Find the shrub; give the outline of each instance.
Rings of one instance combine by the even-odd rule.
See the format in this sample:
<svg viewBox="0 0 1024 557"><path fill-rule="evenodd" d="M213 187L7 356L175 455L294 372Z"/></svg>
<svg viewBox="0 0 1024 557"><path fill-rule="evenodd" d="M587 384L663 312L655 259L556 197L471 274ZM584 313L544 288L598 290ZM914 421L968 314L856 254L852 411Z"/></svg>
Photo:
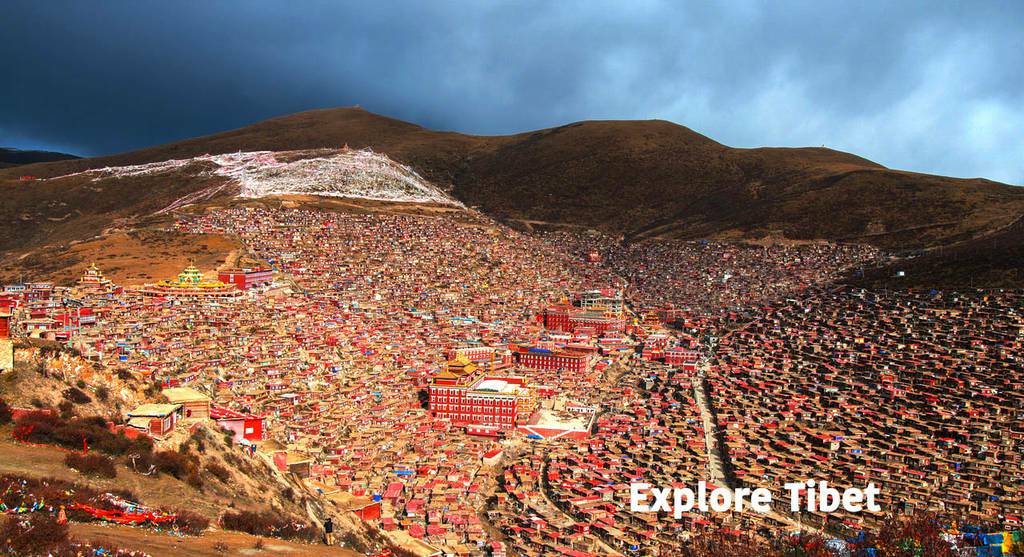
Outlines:
<svg viewBox="0 0 1024 557"><path fill-rule="evenodd" d="M147 436L140 436L130 440L130 446L128 452L142 455L145 454L147 455L152 453L154 446L153 440Z"/></svg>
<svg viewBox="0 0 1024 557"><path fill-rule="evenodd" d="M108 421L104 417L100 416L92 416L88 417L85 417L80 420L81 423L88 426L105 429L107 428Z"/></svg>
<svg viewBox="0 0 1024 557"><path fill-rule="evenodd" d="M152 441L144 436L133 440L121 433L113 433L108 429L106 420L99 416L65 419L47 412L35 411L26 414L18 419L16 434L25 440L37 443L56 445L73 450L82 449L84 444L88 444L89 448L111 455L117 456L129 453L149 453L152 449Z"/></svg>
<svg viewBox="0 0 1024 557"><path fill-rule="evenodd" d="M117 369L117 377L121 380L126 382L134 380L133 374L125 368Z"/></svg>
<svg viewBox="0 0 1024 557"><path fill-rule="evenodd" d="M81 543L73 539L69 539L61 543L47 548L45 552L35 552L27 555L36 555L50 557L81 557L84 555L101 555L105 557L136 557L140 554L136 551L120 548L113 545L107 540L94 540L87 543ZM3 554L1 548L0 554Z"/></svg>
<svg viewBox="0 0 1024 557"><path fill-rule="evenodd" d="M825 539L816 534L802 532L796 535L784 536L777 542L778 548L782 556L787 557L834 557L834 555L827 547Z"/></svg>
<svg viewBox="0 0 1024 557"><path fill-rule="evenodd" d="M204 485L204 481L202 475L196 470L189 474L186 479L186 483L197 490L202 492Z"/></svg>
<svg viewBox="0 0 1024 557"><path fill-rule="evenodd" d="M25 498L20 491L31 494L27 501L34 499L56 507L62 505L68 506L76 502L86 502L97 496L98 492L86 486L76 484L68 481L50 478L44 479L29 478L16 475L2 474L0 478L0 485L18 485L20 489L16 490L12 489L5 492L0 492L0 500L9 508L15 508L25 502Z"/></svg>
<svg viewBox="0 0 1024 557"><path fill-rule="evenodd" d="M244 461L235 453L231 452L225 454L224 457L225 461L237 468L241 468Z"/></svg>
<svg viewBox="0 0 1024 557"><path fill-rule="evenodd" d="M142 499L134 492L129 489L125 488L114 488L107 491L111 494L126 500L138 502Z"/></svg>
<svg viewBox="0 0 1024 557"><path fill-rule="evenodd" d="M202 443L207 439L208 433L205 428L197 428L191 432L189 436L189 442L198 444Z"/></svg>
<svg viewBox="0 0 1024 557"><path fill-rule="evenodd" d="M55 518L47 514L35 513L27 520L12 518L0 527L0 547L9 555L43 555L68 543L68 529L67 525L58 524Z"/></svg>
<svg viewBox="0 0 1024 557"><path fill-rule="evenodd" d="M688 541L679 551L679 557L778 557L778 553L771 552L769 547L746 537L738 538L718 532L697 536Z"/></svg>
<svg viewBox="0 0 1024 557"><path fill-rule="evenodd" d="M60 411L60 415L64 420L69 419L73 416L74 412L74 407L73 403L67 400L63 400L58 406L58 410Z"/></svg>
<svg viewBox="0 0 1024 557"><path fill-rule="evenodd" d="M30 440L43 443L51 443L54 432L63 425L63 421L57 416L47 411L36 410L24 414L17 421L17 431L19 435L30 436Z"/></svg>
<svg viewBox="0 0 1024 557"><path fill-rule="evenodd" d="M76 382L76 384L77 388L82 389L86 388L86 384L84 380L80 379L79 378Z"/></svg>
<svg viewBox="0 0 1024 557"><path fill-rule="evenodd" d="M87 394L77 387L69 387L64 393L64 398L76 404L87 404L93 401Z"/></svg>
<svg viewBox="0 0 1024 557"><path fill-rule="evenodd" d="M0 399L0 425L9 424L12 420L12 412L9 406L4 400Z"/></svg>
<svg viewBox="0 0 1024 557"><path fill-rule="evenodd" d="M100 401L105 402L109 400L110 392L109 388L105 386L99 386L96 391L96 396Z"/></svg>
<svg viewBox="0 0 1024 557"><path fill-rule="evenodd" d="M206 472L213 476L223 483L227 483L231 477L231 473L227 468L216 462L211 462L206 465Z"/></svg>
<svg viewBox="0 0 1024 557"><path fill-rule="evenodd" d="M316 541L319 537L319 529L307 523L288 519L271 512L238 511L225 513L220 522L225 529L243 532L258 536L305 540L306 541Z"/></svg>
<svg viewBox="0 0 1024 557"><path fill-rule="evenodd" d="M182 453L174 451L165 450L153 453L153 465L162 473L167 474L179 479L185 479L192 475L198 470L199 464L198 457L190 453Z"/></svg>
<svg viewBox="0 0 1024 557"><path fill-rule="evenodd" d="M96 520L91 514L70 508L76 503L87 504L105 510L116 510L115 506L99 496L100 492L88 486L58 479L38 479L0 473L0 485L17 485L18 489L0 491L0 501L10 507L16 507L24 503L45 502L47 507L66 506L69 520L77 522L92 522ZM35 526L39 520L45 528L22 543L20 539L13 549L4 541L17 535L26 534L25 529L17 524L3 524L0 514L0 555L51 555L55 557L77 557L95 554L89 550L101 548L109 551L105 557L128 557L136 554L116 548L105 542L93 542L83 545L68 539L51 547L44 542L48 539L60 541L60 536L54 536L52 532L55 521L48 512L36 512L24 516ZM184 534L199 535L209 527L210 522L206 517L187 510L176 511L161 509L165 514L176 515L175 524ZM140 501L137 495L127 490L116 489L109 492L129 501Z"/></svg>
<svg viewBox="0 0 1024 557"><path fill-rule="evenodd" d="M175 523L182 532L188 535L199 535L205 531L209 526L210 522L207 518L197 513L185 510L179 510L172 513L176 515Z"/></svg>
<svg viewBox="0 0 1024 557"><path fill-rule="evenodd" d="M108 478L113 478L117 475L114 461L110 458L96 453L87 454L71 453L67 453L64 460L65 465L76 470L81 474Z"/></svg>
<svg viewBox="0 0 1024 557"><path fill-rule="evenodd" d="M869 534L865 539L864 547L878 548L880 554L893 557L912 557L916 555L926 555L930 557L956 557L958 554L943 537L942 522L932 513L922 513L906 518L891 516L883 522L878 532Z"/></svg>

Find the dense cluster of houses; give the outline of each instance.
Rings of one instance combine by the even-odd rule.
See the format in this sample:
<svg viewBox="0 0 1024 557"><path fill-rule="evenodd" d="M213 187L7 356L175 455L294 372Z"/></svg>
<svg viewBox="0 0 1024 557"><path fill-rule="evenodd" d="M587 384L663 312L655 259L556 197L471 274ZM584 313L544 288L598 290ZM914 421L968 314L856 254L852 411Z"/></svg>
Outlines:
<svg viewBox="0 0 1024 557"><path fill-rule="evenodd" d="M1018 292L937 293L880 293L844 287L776 305L746 327L724 337L709 375L719 423L723 429L737 482L779 489L783 478L825 477L836 485L862 487L871 481L881 488L884 510L907 514L931 509L965 524L995 523L1019 529L1024 511L1024 351L1024 295ZM870 514L830 515L856 527ZM804 517L823 523L825 515Z"/></svg>
<svg viewBox="0 0 1024 557"><path fill-rule="evenodd" d="M880 259L883 255L876 249L865 245L816 243L794 244L774 243L756 246L746 246L727 242L666 240L624 243L619 239L596 232L559 232L547 234L546 241L580 258L611 269L630 281L626 296L638 305L651 308L671 308L683 315L716 314L723 309L740 310L752 308L796 294L816 284L823 284Z"/></svg>
<svg viewBox="0 0 1024 557"><path fill-rule="evenodd" d="M689 515L678 521L654 514L642 514L629 512L630 483L645 482L655 485L693 484L706 477L707 457L701 415L694 399L691 381L693 374L654 362L642 362L631 366L630 371L605 391L604 412L597 419L592 436L583 443L563 443L528 452L508 466L502 478L496 522L522 545L531 546L543 553L545 546L566 546L578 551L605 554L608 548L626 554L646 554L650 548L659 544L670 546L684 540L693 529L711 525L716 516Z"/></svg>
<svg viewBox="0 0 1024 557"><path fill-rule="evenodd" d="M653 242L624 246L598 234L557 233L541 240L469 214L461 220L430 216L343 213L291 208L235 207L177 222L180 231L235 235L259 267L205 272L190 265L177 277L133 289L114 285L93 265L76 285L66 289L43 283L8 286L0 297L0 332L58 340L104 366L159 385L164 396L127 412L127 425L159 439L171 435L183 420L213 420L247 446L271 452L278 468L304 478L309 487L419 554L502 555L511 546L524 555L663 554L698 531L766 532L790 529L793 523L774 515L688 513L679 519L628 512L629 483L681 485L712 478L709 439L721 439L728 480L735 485L770 485L799 474L852 485L875 481L892 509L936 508L969 521L1014 524L1021 514L1021 295L1007 292L953 296L818 289L841 272L879 255L868 248L823 245L746 247L714 242ZM698 403L696 392L708 393L713 415ZM839 516L855 527L862 516Z"/></svg>
<svg viewBox="0 0 1024 557"><path fill-rule="evenodd" d="M627 351L598 349L597 340L611 338L617 347L627 346L622 330L603 336L591 330L572 335L547 330L534 318L541 309L599 279L616 287L616 277L588 268L530 238L477 223L455 226L441 219L387 215L356 215L297 210L231 209L179 224L184 231L238 234L253 258L266 261L277 278L268 284L263 274L236 281L236 271L220 272L218 280L191 266L175 278L138 288L117 289L94 277L90 290L75 290L76 297L101 318L63 339L89 357L161 385L168 400L131 410L128 423L159 438L169 435L181 420L207 415L246 441L279 440L285 449L274 456L280 468L303 476L326 496L391 532L459 553L496 541L479 522L488 482L480 474L501 460L504 445L488 431L468 431L469 420L440 417L419 398L434 378L462 355L487 371L530 378L529 392L517 397L516 420L542 436L586 432L594 410L587 402L608 364ZM520 348L532 354L567 354L584 364L568 377L563 366L529 362L517 355ZM480 396L497 399L513 382L492 378L476 386Z"/></svg>
<svg viewBox="0 0 1024 557"><path fill-rule="evenodd" d="M635 513L630 511L630 484L644 483L656 486L692 487L710 478L706 429L694 393L701 374L656 362L637 362L619 379L618 386L608 388L602 415L597 419L592 436L582 443L563 443L533 448L510 460L500 481L497 507L491 511L492 520L530 554L542 555L557 552L568 555L672 555L672 549L696 534L721 531L735 536L768 537L772 532L793 531L795 522L779 515L744 512L686 512L679 519L664 513Z"/></svg>

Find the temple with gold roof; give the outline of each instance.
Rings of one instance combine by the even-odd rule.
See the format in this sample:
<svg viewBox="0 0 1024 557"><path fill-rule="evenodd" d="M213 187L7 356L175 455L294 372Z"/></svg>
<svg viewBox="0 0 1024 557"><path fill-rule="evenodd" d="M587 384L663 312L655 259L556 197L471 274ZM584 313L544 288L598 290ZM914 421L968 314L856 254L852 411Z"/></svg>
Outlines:
<svg viewBox="0 0 1024 557"><path fill-rule="evenodd" d="M479 366L470 361L465 355L458 355L455 359L448 361L444 369L435 375L435 381L440 380L441 383L456 385L467 385L475 380L479 370Z"/></svg>
<svg viewBox="0 0 1024 557"><path fill-rule="evenodd" d="M216 280L206 280L201 271L191 264L178 275L177 280L171 281L166 280L144 286L140 291L146 296L185 296L208 297L237 297L242 293L232 285Z"/></svg>
<svg viewBox="0 0 1024 557"><path fill-rule="evenodd" d="M112 282L104 276L102 272L93 262L85 271L78 281L76 287L81 289L85 289L105 291L113 288Z"/></svg>
<svg viewBox="0 0 1024 557"><path fill-rule="evenodd" d="M513 429L518 422L528 419L537 406L535 390L529 387L523 377L511 376L497 376L485 374L483 369L463 354L459 354L434 376L428 392L430 410L433 415L469 427L467 431L477 434L493 435Z"/></svg>

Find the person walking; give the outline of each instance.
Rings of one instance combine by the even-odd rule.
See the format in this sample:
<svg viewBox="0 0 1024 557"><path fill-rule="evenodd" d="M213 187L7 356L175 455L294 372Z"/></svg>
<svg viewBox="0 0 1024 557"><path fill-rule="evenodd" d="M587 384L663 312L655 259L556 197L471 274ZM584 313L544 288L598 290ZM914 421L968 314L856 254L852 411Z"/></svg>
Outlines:
<svg viewBox="0 0 1024 557"><path fill-rule="evenodd" d="M334 544L334 532L333 534L334 527L332 518L328 517L325 521L323 527L324 525L325 539L326 545L333 546Z"/></svg>

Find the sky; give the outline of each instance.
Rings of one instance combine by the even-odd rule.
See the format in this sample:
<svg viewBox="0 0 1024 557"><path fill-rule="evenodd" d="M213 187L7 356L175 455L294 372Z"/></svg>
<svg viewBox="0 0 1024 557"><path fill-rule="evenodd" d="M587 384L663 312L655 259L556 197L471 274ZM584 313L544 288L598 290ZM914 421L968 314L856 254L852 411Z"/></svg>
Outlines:
<svg viewBox="0 0 1024 557"><path fill-rule="evenodd" d="M983 177L1024 186L1024 1L731 0L727 2L562 0L272 1L71 1L5 0L0 47L5 66L0 94L0 146L47 149L94 157L226 130L276 116L309 109L353 105L432 128L479 134L506 134L590 119L667 119L734 147L822 146L852 152L890 167L960 177Z"/></svg>

